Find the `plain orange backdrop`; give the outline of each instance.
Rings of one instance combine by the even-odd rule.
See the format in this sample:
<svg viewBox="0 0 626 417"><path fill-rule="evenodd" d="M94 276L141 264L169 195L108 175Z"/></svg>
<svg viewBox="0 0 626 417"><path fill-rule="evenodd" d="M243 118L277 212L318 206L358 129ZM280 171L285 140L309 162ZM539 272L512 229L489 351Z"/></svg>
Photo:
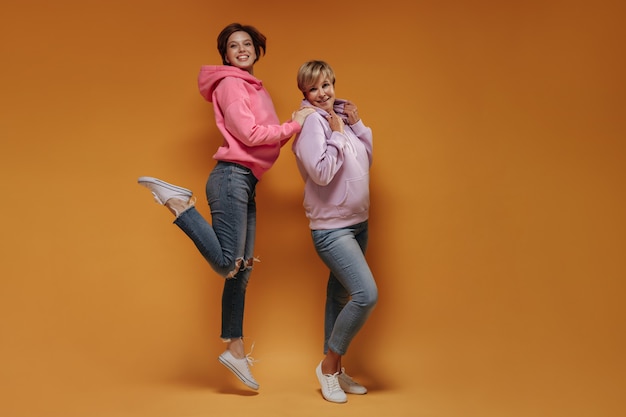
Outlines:
<svg viewBox="0 0 626 417"><path fill-rule="evenodd" d="M262 415L295 417L313 415L487 417L624 415L626 382L625 341L626 158L625 7L623 1L497 1L493 0L292 2L269 1L11 0L2 3L0 15L2 226L0 277L0 416L9 417ZM268 38L268 50L254 71L272 94L280 120L287 120L302 98L294 82L298 65L309 59L326 59L337 71L336 95L353 100L375 135L369 259L380 288L380 303L344 359L349 371L370 386L370 393L341 406L323 403L312 371L321 357L325 269L314 253L301 204L302 186L289 145L258 187L258 263L249 286L245 331L248 347L254 342L255 374L262 385L258 396L241 389L218 363L220 282L171 218L135 180L141 175L154 175L196 191L200 212L209 216L203 189L219 139L210 105L197 93L196 76L201 64L220 64L214 41L220 29L233 21L256 25Z"/></svg>

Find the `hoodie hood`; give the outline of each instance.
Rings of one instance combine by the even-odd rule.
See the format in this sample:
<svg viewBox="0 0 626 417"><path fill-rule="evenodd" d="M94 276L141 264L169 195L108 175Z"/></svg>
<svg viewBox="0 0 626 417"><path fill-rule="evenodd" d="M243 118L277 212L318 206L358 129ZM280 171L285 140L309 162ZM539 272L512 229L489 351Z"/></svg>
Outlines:
<svg viewBox="0 0 626 417"><path fill-rule="evenodd" d="M258 79L246 71L245 71L233 66L223 65L205 65L201 67L198 77L198 86L201 94L207 101L212 102L213 93L218 84L226 77L234 77L242 79L251 85L257 90L261 90L263 88L261 80Z"/></svg>
<svg viewBox="0 0 626 417"><path fill-rule="evenodd" d="M344 107L347 100L341 99L335 99L334 106L333 104L333 109L337 115L338 115L343 119L344 123L348 123L348 115L344 111ZM321 115L325 117L329 115L327 111L315 106L307 100L303 98L302 102L301 107L314 107L317 112Z"/></svg>

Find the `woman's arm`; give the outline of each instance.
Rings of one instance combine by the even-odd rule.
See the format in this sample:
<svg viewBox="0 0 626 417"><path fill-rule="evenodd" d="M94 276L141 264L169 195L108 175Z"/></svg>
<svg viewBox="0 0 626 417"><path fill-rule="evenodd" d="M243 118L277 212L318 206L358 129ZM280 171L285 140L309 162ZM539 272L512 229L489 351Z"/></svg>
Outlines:
<svg viewBox="0 0 626 417"><path fill-rule="evenodd" d="M329 184L343 164L344 158L343 149L346 143L346 137L341 133L332 131L327 121L321 115L316 113L307 118L297 139L294 145L294 152L309 177L318 185L324 186Z"/></svg>

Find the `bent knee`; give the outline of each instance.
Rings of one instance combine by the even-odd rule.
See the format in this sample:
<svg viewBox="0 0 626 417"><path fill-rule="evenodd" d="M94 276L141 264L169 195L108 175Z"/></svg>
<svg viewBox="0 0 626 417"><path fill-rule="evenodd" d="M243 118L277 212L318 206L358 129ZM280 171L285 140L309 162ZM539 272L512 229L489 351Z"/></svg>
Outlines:
<svg viewBox="0 0 626 417"><path fill-rule="evenodd" d="M375 289L369 291L365 291L357 296L353 297L353 300L360 306L365 309L373 309L376 305L378 301L378 291Z"/></svg>
<svg viewBox="0 0 626 417"><path fill-rule="evenodd" d="M367 301L367 304L370 309L373 309L376 305L378 301L378 292L376 291L374 291L370 296Z"/></svg>

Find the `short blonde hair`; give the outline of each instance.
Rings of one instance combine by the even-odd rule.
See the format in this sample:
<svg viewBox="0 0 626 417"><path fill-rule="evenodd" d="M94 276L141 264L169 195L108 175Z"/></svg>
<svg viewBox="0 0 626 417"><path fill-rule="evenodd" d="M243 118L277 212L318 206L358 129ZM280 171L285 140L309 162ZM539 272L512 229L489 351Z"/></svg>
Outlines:
<svg viewBox="0 0 626 417"><path fill-rule="evenodd" d="M331 66L324 61L318 60L313 60L303 63L298 71L297 80L298 87L303 94L304 94L323 76L328 78L334 86L335 82L335 75Z"/></svg>

